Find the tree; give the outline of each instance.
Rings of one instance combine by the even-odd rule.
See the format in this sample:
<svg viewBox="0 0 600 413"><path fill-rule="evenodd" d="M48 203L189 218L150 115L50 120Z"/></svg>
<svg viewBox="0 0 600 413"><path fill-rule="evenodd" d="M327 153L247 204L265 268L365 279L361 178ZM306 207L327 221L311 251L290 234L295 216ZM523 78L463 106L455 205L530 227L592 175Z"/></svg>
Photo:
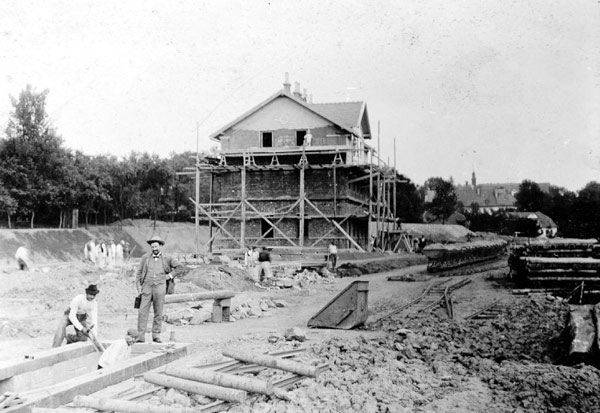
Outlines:
<svg viewBox="0 0 600 413"><path fill-rule="evenodd" d="M519 190L515 196L517 209L521 211L532 212L548 210L549 196L542 191L537 183L529 180L523 180L519 187Z"/></svg>
<svg viewBox="0 0 600 413"><path fill-rule="evenodd" d="M578 237L584 237L595 238L600 237L600 214L597 213L600 209L600 183L593 181L586 185L583 189L579 191L578 196L574 203L572 214L575 221L573 230Z"/></svg>
<svg viewBox="0 0 600 413"><path fill-rule="evenodd" d="M457 197L452 179L448 181L445 180L440 177L434 177L428 179L425 183L425 188L434 191L434 196L431 202L425 202L425 208L444 222L456 211L457 201Z"/></svg>
<svg viewBox="0 0 600 413"><path fill-rule="evenodd" d="M11 97L11 102L15 111L11 114L6 131L7 138L0 148L0 164L5 165L0 171L0 179L4 184L11 198L17 202L19 212L30 216L31 226L33 228L36 213L48 213L58 205L59 190L57 184L65 178L64 173L65 152L62 146L62 139L56 135L47 120L45 105L48 90L38 93L28 84L26 89L21 92L18 99Z"/></svg>
<svg viewBox="0 0 600 413"><path fill-rule="evenodd" d="M401 222L420 222L424 209L423 199L420 194L416 185L407 178L401 175L400 175L399 179L407 182L397 183L396 200L396 204L397 218L399 218Z"/></svg>

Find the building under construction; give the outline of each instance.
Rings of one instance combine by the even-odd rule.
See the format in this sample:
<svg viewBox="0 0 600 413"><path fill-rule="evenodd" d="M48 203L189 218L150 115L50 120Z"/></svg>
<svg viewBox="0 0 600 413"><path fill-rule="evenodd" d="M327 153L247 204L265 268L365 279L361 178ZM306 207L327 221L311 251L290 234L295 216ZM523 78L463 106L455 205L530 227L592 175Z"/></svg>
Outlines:
<svg viewBox="0 0 600 413"><path fill-rule="evenodd" d="M218 157L197 166L210 174L210 202L198 205L203 219L208 221L211 228L210 248L222 249L259 245L301 247L322 247L333 241L341 248L367 249L370 235L375 237L394 228L393 207L396 173L380 161L373 147L366 143L372 138L366 102L313 103L297 84L293 93L286 73L284 88L209 136L221 145Z"/></svg>

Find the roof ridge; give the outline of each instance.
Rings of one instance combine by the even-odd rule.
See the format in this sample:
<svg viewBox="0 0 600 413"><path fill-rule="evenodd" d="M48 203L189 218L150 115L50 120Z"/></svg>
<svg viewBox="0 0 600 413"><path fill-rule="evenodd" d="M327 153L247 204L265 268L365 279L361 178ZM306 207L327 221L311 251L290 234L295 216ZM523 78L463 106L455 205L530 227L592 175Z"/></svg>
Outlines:
<svg viewBox="0 0 600 413"><path fill-rule="evenodd" d="M309 103L309 105L313 105L330 104L328 105L335 104L342 104L355 103L359 103L361 104L365 102L363 101L350 101L348 102L327 102L313 103Z"/></svg>

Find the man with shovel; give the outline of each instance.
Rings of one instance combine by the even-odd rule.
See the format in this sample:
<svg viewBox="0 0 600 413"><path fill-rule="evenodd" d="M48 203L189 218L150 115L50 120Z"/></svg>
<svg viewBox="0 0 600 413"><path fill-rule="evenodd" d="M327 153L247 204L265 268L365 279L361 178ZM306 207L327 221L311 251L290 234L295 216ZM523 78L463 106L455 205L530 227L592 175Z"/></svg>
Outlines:
<svg viewBox="0 0 600 413"><path fill-rule="evenodd" d="M97 302L95 298L99 291L95 284L90 284L85 290L85 294L77 295L71 302L68 308L64 311L54 336L53 347L60 347L66 337L67 344L82 341L87 341L90 333L97 335L98 315L98 311ZM67 334L66 329L69 325L73 325L75 329L75 334Z"/></svg>

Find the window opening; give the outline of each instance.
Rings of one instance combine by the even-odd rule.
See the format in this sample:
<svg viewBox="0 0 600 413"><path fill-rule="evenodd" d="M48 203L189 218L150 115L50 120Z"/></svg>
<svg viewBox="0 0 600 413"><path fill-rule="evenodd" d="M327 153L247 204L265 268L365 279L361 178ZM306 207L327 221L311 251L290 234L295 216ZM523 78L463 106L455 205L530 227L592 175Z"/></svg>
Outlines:
<svg viewBox="0 0 600 413"><path fill-rule="evenodd" d="M306 130L299 130L297 131L296 132L296 145L299 146L303 146L304 144L304 138L307 132Z"/></svg>
<svg viewBox="0 0 600 413"><path fill-rule="evenodd" d="M262 132L262 147L272 147L273 145L273 133L271 132Z"/></svg>

